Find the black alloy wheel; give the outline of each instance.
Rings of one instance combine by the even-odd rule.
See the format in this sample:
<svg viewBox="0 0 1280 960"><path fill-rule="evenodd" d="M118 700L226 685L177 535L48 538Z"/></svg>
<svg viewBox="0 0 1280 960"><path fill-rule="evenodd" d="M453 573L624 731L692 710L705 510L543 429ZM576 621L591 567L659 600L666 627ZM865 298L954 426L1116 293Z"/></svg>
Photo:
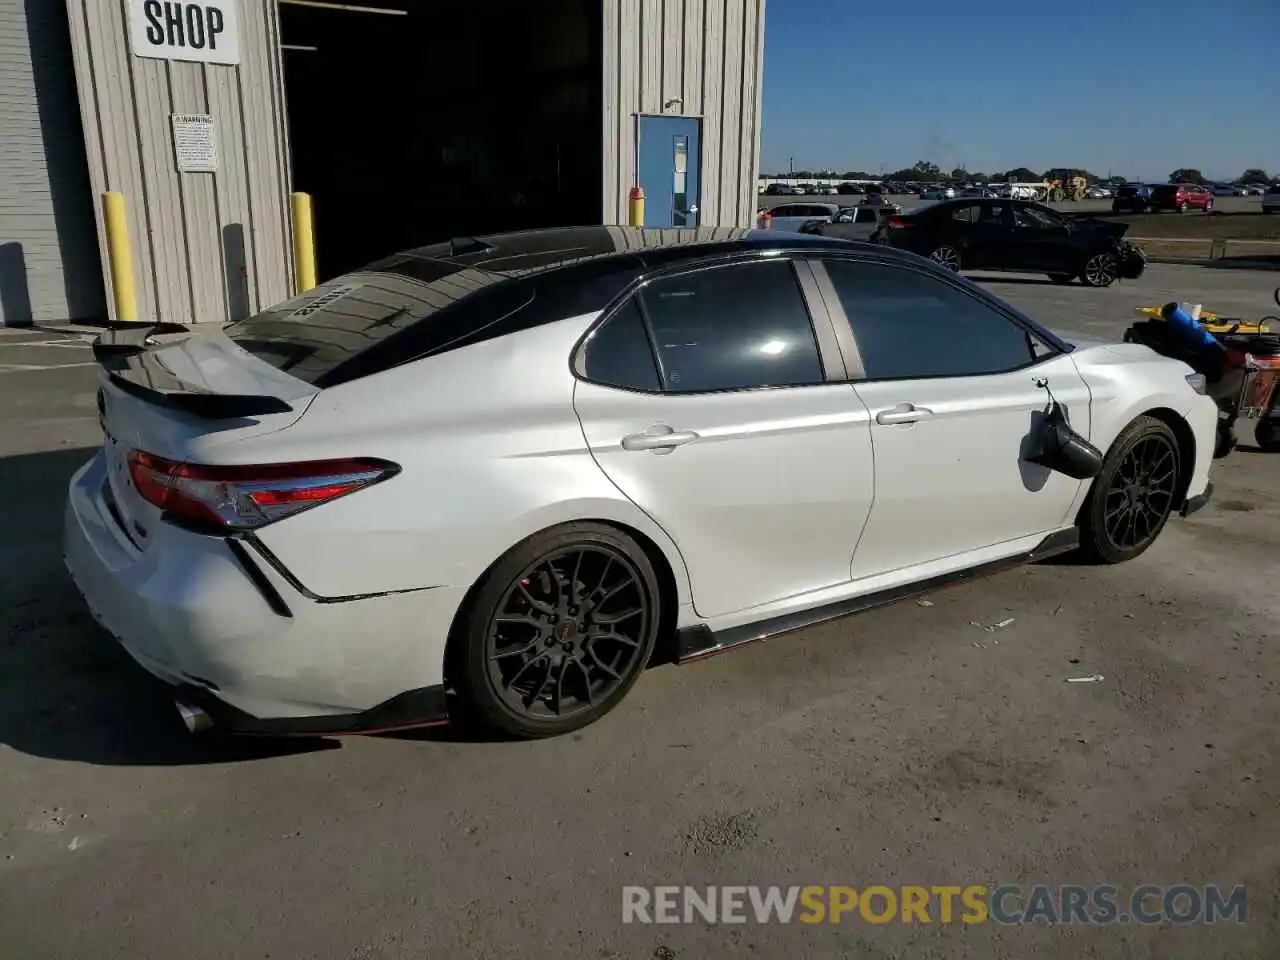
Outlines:
<svg viewBox="0 0 1280 960"><path fill-rule="evenodd" d="M929 259L953 273L959 273L961 269L961 259L959 251L955 247L943 244L930 252Z"/></svg>
<svg viewBox="0 0 1280 960"><path fill-rule="evenodd" d="M556 735L586 726L614 707L624 697L646 667L657 637L659 592L655 573L644 551L627 534L602 524L576 523L538 535L511 550L482 581L460 642L466 645L459 669L464 708L483 724L522 738Z"/></svg>
<svg viewBox="0 0 1280 960"><path fill-rule="evenodd" d="M1081 277L1085 284L1092 287L1107 287L1114 283L1118 277L1119 269L1119 264L1115 255L1109 252L1092 254L1087 260L1082 271Z"/></svg>
<svg viewBox="0 0 1280 960"><path fill-rule="evenodd" d="M1144 416L1138 418L1124 430L1113 445L1082 509L1081 530L1082 549L1089 558L1104 563L1115 563L1133 559L1147 550L1159 535L1173 510L1178 491L1180 474L1180 450L1172 430L1160 420Z"/></svg>

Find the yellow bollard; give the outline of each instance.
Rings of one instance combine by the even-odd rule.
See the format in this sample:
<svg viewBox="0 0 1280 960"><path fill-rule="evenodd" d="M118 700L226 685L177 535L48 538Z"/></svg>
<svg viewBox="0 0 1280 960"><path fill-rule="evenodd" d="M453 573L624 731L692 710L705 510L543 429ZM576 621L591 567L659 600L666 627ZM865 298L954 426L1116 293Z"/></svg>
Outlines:
<svg viewBox="0 0 1280 960"><path fill-rule="evenodd" d="M296 192L292 194L293 244L298 294L316 287L316 266L312 203L311 197L308 193Z"/></svg>
<svg viewBox="0 0 1280 960"><path fill-rule="evenodd" d="M643 188L636 186L631 189L629 201L629 226L640 227L644 226L645 202L645 196Z"/></svg>
<svg viewBox="0 0 1280 960"><path fill-rule="evenodd" d="M127 209L124 196L118 192L105 192L102 197L107 250L113 297L117 322L138 322L137 300L127 217Z"/></svg>

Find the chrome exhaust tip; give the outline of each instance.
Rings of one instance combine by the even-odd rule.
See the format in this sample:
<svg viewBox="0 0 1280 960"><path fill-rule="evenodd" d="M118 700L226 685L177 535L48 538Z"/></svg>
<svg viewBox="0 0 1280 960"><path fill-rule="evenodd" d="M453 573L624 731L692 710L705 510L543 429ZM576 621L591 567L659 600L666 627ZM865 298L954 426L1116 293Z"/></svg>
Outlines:
<svg viewBox="0 0 1280 960"><path fill-rule="evenodd" d="M175 705L189 733L194 734L205 732L213 728L212 718L199 706L180 700L175 700Z"/></svg>

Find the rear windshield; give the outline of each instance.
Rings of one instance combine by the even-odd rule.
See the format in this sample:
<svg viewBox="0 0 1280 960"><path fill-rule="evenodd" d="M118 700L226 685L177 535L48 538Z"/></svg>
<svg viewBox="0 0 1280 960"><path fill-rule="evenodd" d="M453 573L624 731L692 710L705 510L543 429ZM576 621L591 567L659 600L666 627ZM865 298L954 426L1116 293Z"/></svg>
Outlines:
<svg viewBox="0 0 1280 960"><path fill-rule="evenodd" d="M364 375L369 360L376 358L381 369L448 346L452 340L468 337L526 305L533 298L529 286L490 272L411 255L397 255L323 284L299 296L225 328L224 333L246 351L308 383L323 387Z"/></svg>

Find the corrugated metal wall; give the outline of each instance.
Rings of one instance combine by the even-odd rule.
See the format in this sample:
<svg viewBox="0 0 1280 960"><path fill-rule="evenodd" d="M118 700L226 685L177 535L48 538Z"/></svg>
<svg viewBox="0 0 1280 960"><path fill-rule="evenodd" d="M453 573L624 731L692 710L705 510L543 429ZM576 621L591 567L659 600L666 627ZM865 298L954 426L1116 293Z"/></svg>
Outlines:
<svg viewBox="0 0 1280 960"><path fill-rule="evenodd" d="M239 8L241 64L218 65L135 57L130 53L124 0L67 0L91 179L95 193L110 189L124 193L128 206L141 320L226 322L285 299L293 290L288 200L288 155L277 5L273 0L241 0ZM171 124L171 114L211 114L220 164L217 173L178 173ZM104 258L100 204L97 225Z"/></svg>
<svg viewBox="0 0 1280 960"><path fill-rule="evenodd" d="M93 231L93 208L65 14L60 4L46 0L0 0L0 327L102 319L105 313L102 273Z"/></svg>
<svg viewBox="0 0 1280 960"><path fill-rule="evenodd" d="M603 0L604 146L605 175L603 213L605 223L626 223L629 190L635 183L636 121L637 114L688 115L702 117L702 156L699 223L709 226L746 226L754 222L760 141L765 0ZM667 109L664 105L677 97L684 104Z"/></svg>

